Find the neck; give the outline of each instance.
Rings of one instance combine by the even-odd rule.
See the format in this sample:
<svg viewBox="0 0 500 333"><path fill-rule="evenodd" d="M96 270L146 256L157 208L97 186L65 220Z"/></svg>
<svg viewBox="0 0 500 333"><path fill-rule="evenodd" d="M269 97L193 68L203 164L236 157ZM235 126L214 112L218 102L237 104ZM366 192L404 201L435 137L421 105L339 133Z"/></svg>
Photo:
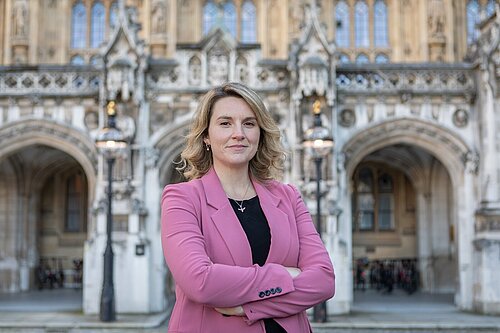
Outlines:
<svg viewBox="0 0 500 333"><path fill-rule="evenodd" d="M240 200L247 199L254 196L255 192L252 186L249 173L248 167L243 168L239 169L229 169L214 165L214 170L215 170L223 188L227 196L231 198Z"/></svg>

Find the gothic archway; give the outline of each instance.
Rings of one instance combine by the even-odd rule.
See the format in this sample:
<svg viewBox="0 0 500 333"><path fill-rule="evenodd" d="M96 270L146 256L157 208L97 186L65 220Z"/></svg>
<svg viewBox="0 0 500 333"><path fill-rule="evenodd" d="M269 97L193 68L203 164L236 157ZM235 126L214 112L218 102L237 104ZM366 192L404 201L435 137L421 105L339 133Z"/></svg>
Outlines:
<svg viewBox="0 0 500 333"><path fill-rule="evenodd" d="M371 166L381 174L385 170L393 170L407 178L415 197L415 221L416 251L424 289L431 292L455 291L459 307L466 309L471 305L472 295L469 289L472 273L470 269L458 271L457 267L471 262L471 250L474 221L473 201L473 177L477 167L477 157L463 140L454 134L438 126L419 120L401 119L383 123L362 131L350 139L341 149L346 158L345 169L346 182L351 185L344 199L346 215L343 222L350 226L350 230L356 230L357 226L352 224L357 216L356 203L350 199L356 200L355 180L359 178L360 167ZM458 275L456 287L442 281L450 277L440 276L437 268L446 263L446 255L456 255L456 261L449 264L450 270L456 273L451 278ZM437 244L432 232L438 230L448 241ZM446 254L440 247L446 243ZM378 169L372 165L383 167Z"/></svg>

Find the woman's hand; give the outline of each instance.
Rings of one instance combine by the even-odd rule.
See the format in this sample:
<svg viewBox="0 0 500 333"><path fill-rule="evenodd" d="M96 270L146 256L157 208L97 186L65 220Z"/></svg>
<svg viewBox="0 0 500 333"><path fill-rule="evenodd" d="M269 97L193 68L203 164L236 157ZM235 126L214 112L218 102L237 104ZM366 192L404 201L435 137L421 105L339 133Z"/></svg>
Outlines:
<svg viewBox="0 0 500 333"><path fill-rule="evenodd" d="M286 268L288 272L291 276L293 278L297 277L301 272L301 270L299 268L295 267L284 267Z"/></svg>
<svg viewBox="0 0 500 333"><path fill-rule="evenodd" d="M237 307L223 308L214 308L216 311L226 316L244 316L245 314L243 309L242 306L235 306Z"/></svg>

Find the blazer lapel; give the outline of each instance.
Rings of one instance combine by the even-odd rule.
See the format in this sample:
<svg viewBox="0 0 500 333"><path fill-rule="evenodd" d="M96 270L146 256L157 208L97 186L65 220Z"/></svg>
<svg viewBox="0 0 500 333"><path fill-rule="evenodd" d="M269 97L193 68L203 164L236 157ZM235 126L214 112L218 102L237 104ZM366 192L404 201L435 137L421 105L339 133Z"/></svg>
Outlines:
<svg viewBox="0 0 500 333"><path fill-rule="evenodd" d="M291 237L290 223L294 223L285 212L279 208L280 198L274 195L263 185L256 181L252 180L255 189L259 198L260 204L265 215L268 221L271 233L271 244L269 253L266 262L283 263L288 254L290 245Z"/></svg>
<svg viewBox="0 0 500 333"><path fill-rule="evenodd" d="M235 264L244 267L252 265L252 256L250 247L245 233L223 189L219 179L213 167L208 173L204 175L201 179L204 189L207 204L216 209L211 215L211 219L229 251Z"/></svg>

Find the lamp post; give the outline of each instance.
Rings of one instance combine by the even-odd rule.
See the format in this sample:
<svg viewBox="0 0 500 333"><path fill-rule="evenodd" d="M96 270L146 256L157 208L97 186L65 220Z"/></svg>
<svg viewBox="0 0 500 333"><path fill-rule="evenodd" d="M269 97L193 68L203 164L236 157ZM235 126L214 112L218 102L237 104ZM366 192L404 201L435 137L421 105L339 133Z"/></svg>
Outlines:
<svg viewBox="0 0 500 333"><path fill-rule="evenodd" d="M316 100L313 104L314 123L312 127L306 130L304 134L303 147L307 149L314 159L316 170L316 198L317 210L316 215L318 232L321 239L322 236L321 207L321 166L323 158L334 146L334 142L329 129L322 126L321 113L321 104L319 100ZM327 322L327 315L326 302L322 302L314 307L313 318L315 322Z"/></svg>
<svg viewBox="0 0 500 333"><path fill-rule="evenodd" d="M104 255L103 282L100 305L100 320L104 322L116 321L113 273L113 265L114 257L112 249L112 186L113 180L112 173L115 160L127 147L127 143L123 134L116 126L116 105L115 101L109 101L106 106L107 122L107 126L100 130L96 138L96 146L107 162L108 166L108 181L107 202L108 206L107 213L106 233L107 237Z"/></svg>

